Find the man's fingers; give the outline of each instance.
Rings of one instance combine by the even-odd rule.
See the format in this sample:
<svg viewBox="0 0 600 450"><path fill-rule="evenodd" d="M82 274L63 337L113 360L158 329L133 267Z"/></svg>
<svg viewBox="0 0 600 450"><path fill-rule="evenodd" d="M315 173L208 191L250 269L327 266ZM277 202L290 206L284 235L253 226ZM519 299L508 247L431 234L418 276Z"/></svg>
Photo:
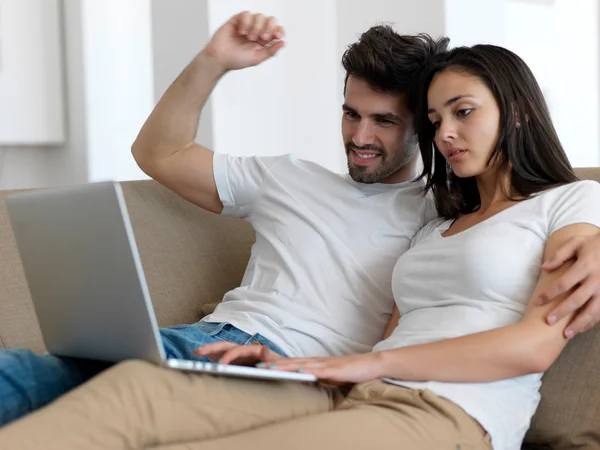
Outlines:
<svg viewBox="0 0 600 450"><path fill-rule="evenodd" d="M550 271L557 269L567 261L571 259L576 257L579 249L582 243L582 239L578 237L575 237L570 239L564 244L552 255L550 259L544 262L542 269Z"/></svg>
<svg viewBox="0 0 600 450"><path fill-rule="evenodd" d="M271 57L275 55L280 49L284 47L285 43L282 41L278 41L273 44L265 49L269 55Z"/></svg>
<svg viewBox="0 0 600 450"><path fill-rule="evenodd" d="M276 28L276 19L271 16L266 18L265 19L262 28L258 32L258 37L261 41L266 42L270 42L274 37L274 32Z"/></svg>
<svg viewBox="0 0 600 450"><path fill-rule="evenodd" d="M562 301L551 311L547 315L547 322L551 325L556 324L566 316L578 310L590 300L595 292L595 287L588 283L584 283L570 295Z"/></svg>
<svg viewBox="0 0 600 450"><path fill-rule="evenodd" d="M581 333L584 333L592 329L592 328L596 325L590 322L582 331Z"/></svg>
<svg viewBox="0 0 600 450"><path fill-rule="evenodd" d="M228 350L238 345L233 343L222 341L224 342L219 342L208 344L194 350L194 354L201 356L208 356L209 354L213 354L217 352L223 352Z"/></svg>
<svg viewBox="0 0 600 450"><path fill-rule="evenodd" d="M276 26L273 32L273 38L278 40L283 38L285 35L285 31L283 27L281 26Z"/></svg>
<svg viewBox="0 0 600 450"><path fill-rule="evenodd" d="M267 361L271 360L270 349L266 345L256 346L241 345L229 342L217 342L219 343L208 344L198 349L194 350L194 354L198 356L206 356L223 364L231 364L229 363L243 364L254 363L258 361Z"/></svg>
<svg viewBox="0 0 600 450"><path fill-rule="evenodd" d="M578 260L560 277L549 284L538 296L538 305L547 304L557 297L568 292L579 284L583 282L585 278L589 275L589 270L586 266L585 262Z"/></svg>
<svg viewBox="0 0 600 450"><path fill-rule="evenodd" d="M238 358L242 352L246 351L246 347L240 347L238 346L224 353L219 361L220 364L228 364Z"/></svg>
<svg viewBox="0 0 600 450"><path fill-rule="evenodd" d="M201 353L205 352L224 351L237 346L237 344L231 342L225 341L221 341L223 342L218 342L207 344L199 348L198 351Z"/></svg>
<svg viewBox="0 0 600 450"><path fill-rule="evenodd" d="M270 351L270 350L267 345L262 345L261 348L260 355L260 359L262 362L266 362L269 361Z"/></svg>
<svg viewBox="0 0 600 450"><path fill-rule="evenodd" d="M272 45L268 46L262 46L257 43L257 45L254 62L252 63L255 65L259 64L271 57L272 57L285 45L283 41L275 41Z"/></svg>
<svg viewBox="0 0 600 450"><path fill-rule="evenodd" d="M590 300L582 311L577 314L572 321L566 328L564 334L569 339L582 332L587 331L595 326L600 321L600 296L596 296L591 300Z"/></svg>
<svg viewBox="0 0 600 450"><path fill-rule="evenodd" d="M261 33L265 25L267 19L264 15L260 14L254 14L252 17L252 22L247 36L249 40L254 41L258 41Z"/></svg>
<svg viewBox="0 0 600 450"><path fill-rule="evenodd" d="M253 15L248 11L244 11L234 17L233 22L236 27L239 34L244 35L248 35L250 29L252 25Z"/></svg>
<svg viewBox="0 0 600 450"><path fill-rule="evenodd" d="M564 330L564 336L568 339L572 338L579 333L583 332L587 328L593 327L597 320L594 316L586 312L582 312L576 316L572 323Z"/></svg>
<svg viewBox="0 0 600 450"><path fill-rule="evenodd" d="M250 362L254 362L258 360L260 356L260 348L255 346L237 346L237 347L226 352L223 356L219 362L222 364L228 364L233 363L242 364L246 364Z"/></svg>

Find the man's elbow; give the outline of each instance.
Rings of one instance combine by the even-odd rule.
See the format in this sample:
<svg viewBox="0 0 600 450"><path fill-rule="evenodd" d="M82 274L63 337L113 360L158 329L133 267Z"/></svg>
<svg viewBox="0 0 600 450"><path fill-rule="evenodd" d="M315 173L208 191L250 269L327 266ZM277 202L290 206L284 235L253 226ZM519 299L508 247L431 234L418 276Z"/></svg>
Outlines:
<svg viewBox="0 0 600 450"><path fill-rule="evenodd" d="M131 153L136 163L141 170L146 174L151 177L153 177L154 170L153 167L154 166L151 161L147 154L136 141L131 147Z"/></svg>

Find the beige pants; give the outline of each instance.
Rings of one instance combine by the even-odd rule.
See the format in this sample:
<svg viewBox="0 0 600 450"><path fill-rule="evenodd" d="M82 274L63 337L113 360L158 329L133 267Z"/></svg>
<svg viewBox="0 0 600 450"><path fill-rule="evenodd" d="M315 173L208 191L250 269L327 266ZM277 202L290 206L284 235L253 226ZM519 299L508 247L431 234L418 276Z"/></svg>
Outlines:
<svg viewBox="0 0 600 450"><path fill-rule="evenodd" d="M352 449L443 450L491 449L489 437L477 422L456 405L428 391L416 391L376 381L356 385L343 400L337 390L312 385L236 379L187 374L157 367L147 363L134 361L119 364L43 409L0 429L0 448L15 450L46 449L75 450L118 449L195 450L199 449L266 450Z"/></svg>

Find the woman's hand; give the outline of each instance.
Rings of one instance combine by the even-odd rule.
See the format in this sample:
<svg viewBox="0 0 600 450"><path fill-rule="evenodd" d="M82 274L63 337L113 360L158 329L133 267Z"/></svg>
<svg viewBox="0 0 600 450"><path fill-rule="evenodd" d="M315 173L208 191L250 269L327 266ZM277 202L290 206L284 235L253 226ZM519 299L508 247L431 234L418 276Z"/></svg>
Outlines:
<svg viewBox="0 0 600 450"><path fill-rule="evenodd" d="M272 351L265 345L240 345L225 341L205 345L193 351L196 356L205 356L221 364L229 364L253 366L259 363L272 363L284 358L284 357Z"/></svg>
<svg viewBox="0 0 600 450"><path fill-rule="evenodd" d="M382 353L369 353L364 354L336 357L314 358L286 358L275 363L263 363L256 365L259 367L267 367L271 369L286 371L295 371L309 374L313 374L318 377L321 381L333 384L337 384L358 383L375 379L382 377L384 371Z"/></svg>

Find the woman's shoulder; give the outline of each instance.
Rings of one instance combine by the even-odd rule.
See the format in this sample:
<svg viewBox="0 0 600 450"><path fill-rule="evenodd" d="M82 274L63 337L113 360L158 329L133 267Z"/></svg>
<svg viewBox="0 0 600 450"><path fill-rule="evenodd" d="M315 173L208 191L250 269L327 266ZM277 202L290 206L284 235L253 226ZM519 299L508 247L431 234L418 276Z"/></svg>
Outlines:
<svg viewBox="0 0 600 450"><path fill-rule="evenodd" d="M600 227L600 183L590 180L582 180L563 185L543 192L539 196L540 205L539 207L540 217L547 219L549 232L552 233L565 226L578 223L587 223Z"/></svg>
<svg viewBox="0 0 600 450"><path fill-rule="evenodd" d="M574 196L577 197L588 197L592 198L600 196L600 183L593 180L581 180L569 183L568 183L542 191L534 195L537 197L548 197L554 199L562 198L567 199Z"/></svg>
<svg viewBox="0 0 600 450"><path fill-rule="evenodd" d="M437 218L430 221L426 224L417 232L413 238L411 243L411 247L422 241L431 235L432 233L437 232L438 228L442 227L446 222L450 222L452 221L442 218Z"/></svg>

